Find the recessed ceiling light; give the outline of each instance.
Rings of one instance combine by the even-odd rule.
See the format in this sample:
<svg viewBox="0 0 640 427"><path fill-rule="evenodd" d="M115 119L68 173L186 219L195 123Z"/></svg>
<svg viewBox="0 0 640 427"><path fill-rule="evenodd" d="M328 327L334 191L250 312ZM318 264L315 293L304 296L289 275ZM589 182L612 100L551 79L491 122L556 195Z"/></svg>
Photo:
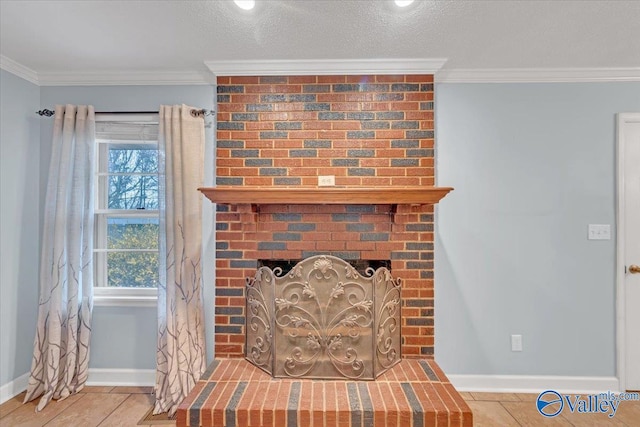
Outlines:
<svg viewBox="0 0 640 427"><path fill-rule="evenodd" d="M415 1L413 0L394 0L396 5L399 7L405 7L409 5Z"/></svg>
<svg viewBox="0 0 640 427"><path fill-rule="evenodd" d="M255 0L234 0L235 4L242 9L246 10L250 10L254 8L255 4Z"/></svg>

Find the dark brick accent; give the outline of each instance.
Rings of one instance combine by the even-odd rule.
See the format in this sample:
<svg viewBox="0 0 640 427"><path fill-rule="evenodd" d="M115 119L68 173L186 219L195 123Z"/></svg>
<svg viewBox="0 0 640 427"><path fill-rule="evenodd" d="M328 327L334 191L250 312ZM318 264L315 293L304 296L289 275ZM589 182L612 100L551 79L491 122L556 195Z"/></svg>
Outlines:
<svg viewBox="0 0 640 427"><path fill-rule="evenodd" d="M385 92L389 91L389 85L387 84L375 84L363 83L361 84L360 85L360 91L363 92Z"/></svg>
<svg viewBox="0 0 640 427"><path fill-rule="evenodd" d="M299 233L294 233L280 232L278 233L273 233L273 239L277 241L300 241L301 239L301 234Z"/></svg>
<svg viewBox="0 0 640 427"><path fill-rule="evenodd" d="M420 91L427 92L432 91L434 90L434 86L433 83L426 83L420 85Z"/></svg>
<svg viewBox="0 0 640 427"><path fill-rule="evenodd" d="M434 221L434 217L433 214L421 214L420 217L420 221L423 222L432 222Z"/></svg>
<svg viewBox="0 0 640 427"><path fill-rule="evenodd" d="M285 102L287 101L286 96L287 95L279 94L266 94L260 96L260 101L263 103L270 103Z"/></svg>
<svg viewBox="0 0 640 427"><path fill-rule="evenodd" d="M292 94L288 96L289 102L316 102L317 98L315 94Z"/></svg>
<svg viewBox="0 0 640 427"><path fill-rule="evenodd" d="M427 300L421 299L410 299L408 298L404 300L405 305L408 307L428 307L429 302Z"/></svg>
<svg viewBox="0 0 640 427"><path fill-rule="evenodd" d="M334 93L335 92L356 92L360 91L360 85L356 84L334 84L332 88Z"/></svg>
<svg viewBox="0 0 640 427"><path fill-rule="evenodd" d="M411 130L406 132L406 137L409 139L422 139L433 138L434 136L434 132L432 131L425 131Z"/></svg>
<svg viewBox="0 0 640 427"><path fill-rule="evenodd" d="M217 143L217 147L220 148L244 148L244 141L238 140L218 140Z"/></svg>
<svg viewBox="0 0 640 427"><path fill-rule="evenodd" d="M287 174L287 170L288 169L284 168L263 167L259 169L259 175L264 176L286 176Z"/></svg>
<svg viewBox="0 0 640 427"><path fill-rule="evenodd" d="M219 250L224 250L229 248L229 242L216 241L216 249Z"/></svg>
<svg viewBox="0 0 640 427"><path fill-rule="evenodd" d="M330 109L330 104L326 103L305 103L304 106L304 110L307 111L329 111Z"/></svg>
<svg viewBox="0 0 640 427"><path fill-rule="evenodd" d="M231 268L257 268L257 261L255 260L231 260L230 263Z"/></svg>
<svg viewBox="0 0 640 427"><path fill-rule="evenodd" d="M285 139L288 137L288 133L285 131L261 131L260 134L260 139Z"/></svg>
<svg viewBox="0 0 640 427"><path fill-rule="evenodd" d="M286 243L282 242L281 242L262 241L264 242L258 242L258 250L285 250L286 248Z"/></svg>
<svg viewBox="0 0 640 427"><path fill-rule="evenodd" d="M235 121L258 121L260 116L256 113L232 113L232 120Z"/></svg>
<svg viewBox="0 0 640 427"><path fill-rule="evenodd" d="M216 184L219 185L242 185L244 181L243 182L243 178L239 177L232 177L234 178L228 177L217 177L216 180Z"/></svg>
<svg viewBox="0 0 640 427"><path fill-rule="evenodd" d="M421 349L420 351L422 355L427 356L432 356L434 353L434 347L432 346L429 346L425 347L421 347Z"/></svg>
<svg viewBox="0 0 640 427"><path fill-rule="evenodd" d="M305 140L304 143L304 147L307 148L331 148L332 146L331 140Z"/></svg>
<svg viewBox="0 0 640 427"><path fill-rule="evenodd" d="M392 251L391 254L391 258L392 260L397 259L414 260L418 260L419 258L419 252L408 252Z"/></svg>
<svg viewBox="0 0 640 427"><path fill-rule="evenodd" d="M216 230L224 231L229 229L229 224L227 223L223 223L217 222L215 228L216 226Z"/></svg>
<svg viewBox="0 0 640 427"><path fill-rule="evenodd" d="M375 138L375 131L348 131L347 134L347 138L350 139L371 139Z"/></svg>
<svg viewBox="0 0 640 427"><path fill-rule="evenodd" d="M302 219L302 214L296 213L273 213L272 217L274 221L282 221L286 222L293 221L301 221Z"/></svg>
<svg viewBox="0 0 640 427"><path fill-rule="evenodd" d="M414 224L406 224L405 227L406 231L433 231L433 224L431 223L416 223Z"/></svg>
<svg viewBox="0 0 640 427"><path fill-rule="evenodd" d="M220 251L216 251L216 258L221 259L235 259L242 258L243 254L242 251L218 250Z"/></svg>
<svg viewBox="0 0 640 427"><path fill-rule="evenodd" d="M266 112L274 110L272 104L247 104L247 111L252 112Z"/></svg>
<svg viewBox="0 0 640 427"><path fill-rule="evenodd" d="M433 149L408 149L405 154L409 157L433 157Z"/></svg>
<svg viewBox="0 0 640 427"><path fill-rule="evenodd" d="M396 92L406 92L419 91L421 85L417 84L402 83L398 83L396 84L392 84L391 87L391 91Z"/></svg>
<svg viewBox="0 0 640 427"><path fill-rule="evenodd" d="M288 83L288 77L286 76L261 76L259 79L260 84L284 84Z"/></svg>
<svg viewBox="0 0 640 427"><path fill-rule="evenodd" d="M419 166L419 159L409 159L403 158L405 159L391 159L391 166L394 167L415 167Z"/></svg>
<svg viewBox="0 0 640 427"><path fill-rule="evenodd" d="M243 314L244 310L242 307L236 307L220 306L216 306L215 309L215 314L226 315L239 315ZM217 291L220 288L216 288L216 293Z"/></svg>
<svg viewBox="0 0 640 427"><path fill-rule="evenodd" d="M245 317L243 316L231 316L229 320L231 325L244 325L245 323Z"/></svg>
<svg viewBox="0 0 640 427"><path fill-rule="evenodd" d="M391 124L387 121L362 121L361 124L361 128L364 129L389 129Z"/></svg>
<svg viewBox="0 0 640 427"><path fill-rule="evenodd" d="M361 149L354 149L352 150L348 150L347 152L347 156L350 157L361 157L359 158L366 157L375 157L375 150Z"/></svg>
<svg viewBox="0 0 640 427"><path fill-rule="evenodd" d="M229 205L217 204L216 205L216 212L229 212L230 210L230 209Z"/></svg>
<svg viewBox="0 0 640 427"><path fill-rule="evenodd" d="M418 129L419 127L419 122L417 121L395 121L394 123L393 121L391 128L394 129Z"/></svg>
<svg viewBox="0 0 640 427"><path fill-rule="evenodd" d="M406 245L406 249L409 250L425 250L432 251L434 248L433 243L429 242L423 243L407 242Z"/></svg>
<svg viewBox="0 0 640 427"><path fill-rule="evenodd" d="M347 224L346 229L346 231L353 232L369 232L373 231L374 227L375 226L371 223L365 223L361 224L357 223L353 223L351 224Z"/></svg>
<svg viewBox="0 0 640 427"><path fill-rule="evenodd" d="M231 150L231 157L237 158L258 157L259 157L259 150L257 149L240 149L236 150Z"/></svg>
<svg viewBox="0 0 640 427"><path fill-rule="evenodd" d="M420 278L423 279L433 279L434 277L433 271L421 271L420 274Z"/></svg>
<svg viewBox="0 0 640 427"><path fill-rule="evenodd" d="M320 112L318 115L318 119L321 120L344 120L345 118L345 113L341 112Z"/></svg>
<svg viewBox="0 0 640 427"><path fill-rule="evenodd" d="M362 241L389 241L389 233L362 233L360 237L361 242Z"/></svg>
<svg viewBox="0 0 640 427"><path fill-rule="evenodd" d="M313 149L294 149L289 151L289 156L292 157L317 157L317 150Z"/></svg>
<svg viewBox="0 0 640 427"><path fill-rule="evenodd" d="M243 288L229 288L215 287L215 296L244 296L244 292ZM219 313L216 306L216 314L242 314L241 309L234 313ZM227 307L219 307L222 308L229 308Z"/></svg>
<svg viewBox="0 0 640 427"><path fill-rule="evenodd" d="M391 143L391 147L394 148L418 148L419 146L419 140L415 139L406 139L404 140L392 140Z"/></svg>
<svg viewBox="0 0 640 427"><path fill-rule="evenodd" d="M434 253L432 252L422 252L420 256L420 259L423 260L433 260L434 258Z"/></svg>
<svg viewBox="0 0 640 427"><path fill-rule="evenodd" d="M215 333L239 334L243 333L242 332L242 328L241 326L221 325L216 325L214 331L215 329Z"/></svg>
<svg viewBox="0 0 640 427"><path fill-rule="evenodd" d="M420 110L433 110L434 108L434 102L421 102L419 106Z"/></svg>
<svg viewBox="0 0 640 427"><path fill-rule="evenodd" d="M373 168L349 168L348 171L348 175L351 176L375 176L375 169Z"/></svg>
<svg viewBox="0 0 640 427"><path fill-rule="evenodd" d="M378 101L400 101L404 100L404 94L400 93L377 93L375 96L375 100Z"/></svg>
<svg viewBox="0 0 640 427"><path fill-rule="evenodd" d="M346 166L351 166L355 167L359 166L359 159L332 159L331 161L331 165L335 167Z"/></svg>
<svg viewBox="0 0 640 427"><path fill-rule="evenodd" d="M332 215L331 213L332 221L339 222L359 222L361 218L359 214L351 213L333 213Z"/></svg>
<svg viewBox="0 0 640 427"><path fill-rule="evenodd" d="M375 118L378 120L404 120L405 113L400 111L382 111L384 112L379 112L375 113Z"/></svg>
<svg viewBox="0 0 640 427"><path fill-rule="evenodd" d="M423 318L407 318L405 323L409 326L432 326L433 324L433 319Z"/></svg>
<svg viewBox="0 0 640 427"><path fill-rule="evenodd" d="M297 177L277 177L279 178L274 178L274 185L300 185L301 183L301 178Z"/></svg>
<svg viewBox="0 0 640 427"><path fill-rule="evenodd" d="M312 231L316 230L316 224L312 223L290 223L292 224L288 224L288 231Z"/></svg>
<svg viewBox="0 0 640 427"><path fill-rule="evenodd" d="M244 161L245 166L251 166L256 167L263 166L272 166L273 164L273 159L251 158L249 158Z"/></svg>
<svg viewBox="0 0 640 427"><path fill-rule="evenodd" d="M428 317L433 317L434 313L434 309L432 308L427 308L425 309L421 309L420 312L421 316Z"/></svg>
<svg viewBox="0 0 640 427"><path fill-rule="evenodd" d="M217 102L220 103L226 103L230 102L230 95L217 95Z"/></svg>
<svg viewBox="0 0 640 427"><path fill-rule="evenodd" d="M275 129L278 130L298 130L302 129L302 122L276 122L275 125Z"/></svg>
<svg viewBox="0 0 640 427"><path fill-rule="evenodd" d="M218 85L217 88L217 93L244 93L244 86L242 85Z"/></svg>
<svg viewBox="0 0 640 427"><path fill-rule="evenodd" d="M372 120L376 117L374 113L372 112L351 112L347 113L347 119L352 120Z"/></svg>
<svg viewBox="0 0 640 427"><path fill-rule="evenodd" d="M246 125L242 122L218 122L217 125L217 129L220 130L244 130Z"/></svg>
<svg viewBox="0 0 640 427"><path fill-rule="evenodd" d="M330 85L319 85L312 84L308 85L303 85L302 88L304 93L326 93L330 92Z"/></svg>

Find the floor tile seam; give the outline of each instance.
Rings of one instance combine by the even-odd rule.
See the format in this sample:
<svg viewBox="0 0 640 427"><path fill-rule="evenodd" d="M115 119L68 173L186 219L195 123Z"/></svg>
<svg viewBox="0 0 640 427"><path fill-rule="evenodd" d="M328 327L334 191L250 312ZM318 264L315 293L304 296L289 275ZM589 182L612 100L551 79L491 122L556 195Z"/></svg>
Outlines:
<svg viewBox="0 0 640 427"><path fill-rule="evenodd" d="M96 425L96 427L100 427L113 413L129 399L132 395L130 392L125 399L124 399L115 407L113 409L109 414L105 416L102 421ZM116 394L125 394L123 393L113 393ZM111 395L111 392L107 393Z"/></svg>
<svg viewBox="0 0 640 427"><path fill-rule="evenodd" d="M498 402L514 421L517 425L522 427L523 426L514 415L504 404L505 403L512 403L514 402L506 401L498 401L497 404Z"/></svg>

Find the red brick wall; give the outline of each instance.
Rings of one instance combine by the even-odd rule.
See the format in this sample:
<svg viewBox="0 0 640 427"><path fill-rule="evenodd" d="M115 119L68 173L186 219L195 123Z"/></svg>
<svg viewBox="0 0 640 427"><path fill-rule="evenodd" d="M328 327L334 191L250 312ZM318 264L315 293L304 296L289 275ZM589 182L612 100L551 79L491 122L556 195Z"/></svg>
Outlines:
<svg viewBox="0 0 640 427"><path fill-rule="evenodd" d="M433 75L407 75L403 76L301 76L279 77L218 77L217 186L317 186L317 175L335 175L337 186L387 187L412 185L434 186ZM252 205L218 206L216 230L216 357L241 357L244 353L244 279L254 274L258 259L301 259L318 253L335 255L345 259L390 259L393 276L403 279L403 356L433 356L433 206L399 206L394 216L389 205L260 205L258 213Z"/></svg>

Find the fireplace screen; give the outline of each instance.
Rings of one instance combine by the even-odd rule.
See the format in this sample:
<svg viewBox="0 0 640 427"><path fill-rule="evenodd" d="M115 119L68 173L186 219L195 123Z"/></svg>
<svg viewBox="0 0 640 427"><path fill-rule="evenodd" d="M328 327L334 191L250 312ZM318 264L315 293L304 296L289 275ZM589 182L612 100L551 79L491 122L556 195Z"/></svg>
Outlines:
<svg viewBox="0 0 640 427"><path fill-rule="evenodd" d="M400 361L400 301L400 279L394 279L389 270L383 267L377 269L369 268L363 275L345 260L328 255L317 255L299 262L286 274L279 268L259 267L254 278L247 279L246 296L246 359L275 377L285 377L325 379L373 379Z"/></svg>

